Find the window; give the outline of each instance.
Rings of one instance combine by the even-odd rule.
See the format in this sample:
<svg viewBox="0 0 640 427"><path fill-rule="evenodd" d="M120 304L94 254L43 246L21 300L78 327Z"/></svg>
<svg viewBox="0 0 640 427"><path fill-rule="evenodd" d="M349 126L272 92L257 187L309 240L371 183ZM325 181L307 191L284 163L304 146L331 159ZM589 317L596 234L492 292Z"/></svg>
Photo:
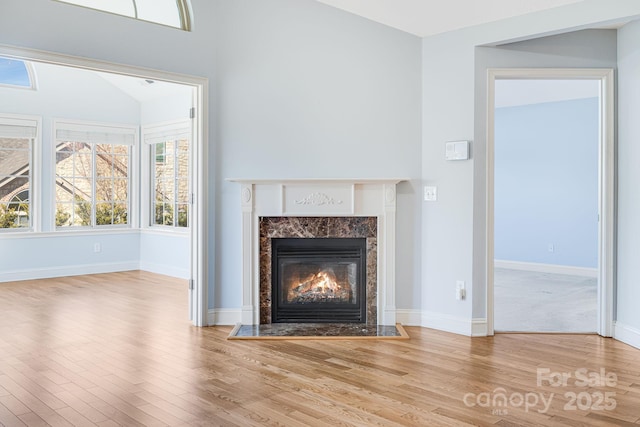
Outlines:
<svg viewBox="0 0 640 427"><path fill-rule="evenodd" d="M10 116L0 116L0 230L31 229L33 223L31 213L30 194L33 182L32 169L34 145L38 126L37 120L21 118Z"/></svg>
<svg viewBox="0 0 640 427"><path fill-rule="evenodd" d="M145 129L144 138L145 143L149 145L150 155L150 175L151 215L150 224L156 226L181 227L188 227L189 221L190 188L189 184L190 176L190 124L188 121L165 126L161 126Z"/></svg>
<svg viewBox="0 0 640 427"><path fill-rule="evenodd" d="M35 82L33 70L30 63L20 60L3 57L0 57L0 86L28 89L35 89Z"/></svg>
<svg viewBox="0 0 640 427"><path fill-rule="evenodd" d="M57 0L63 2L130 17L141 20L165 25L190 31L191 27L191 19L187 0Z"/></svg>
<svg viewBox="0 0 640 427"><path fill-rule="evenodd" d="M130 177L131 147L135 144L136 127L116 127L57 122L55 126L56 143L55 186L56 203L55 224L57 228L121 226L129 225L130 199Z"/></svg>

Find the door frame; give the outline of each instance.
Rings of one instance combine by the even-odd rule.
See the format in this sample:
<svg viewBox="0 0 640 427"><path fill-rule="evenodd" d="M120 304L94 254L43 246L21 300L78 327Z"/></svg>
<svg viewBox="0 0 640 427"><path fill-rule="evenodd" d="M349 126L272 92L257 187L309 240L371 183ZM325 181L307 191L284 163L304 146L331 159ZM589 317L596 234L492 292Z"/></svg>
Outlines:
<svg viewBox="0 0 640 427"><path fill-rule="evenodd" d="M208 235L207 226L207 188L208 184L207 173L208 145L204 142L208 139L208 79L199 77L128 65L114 63L31 49L0 45L0 55L27 61L32 61L89 70L119 74L132 77L159 80L193 87L193 107L195 111L192 123L192 165L191 183L192 199L190 217L191 222L190 233L190 273L188 302L189 308L189 320L196 326L208 326L208 278L206 240Z"/></svg>
<svg viewBox="0 0 640 427"><path fill-rule="evenodd" d="M598 248L597 333L602 336L609 337L613 334L614 293L615 279L615 105L614 70L609 68L598 69L540 68L494 68L488 69L487 82L487 106L486 183L487 187L486 212L486 273L487 299L486 303L487 323L487 335L494 335L494 216L494 205L495 103L495 81L500 79L541 80L596 80L600 82L599 101L600 124L599 129L598 178Z"/></svg>

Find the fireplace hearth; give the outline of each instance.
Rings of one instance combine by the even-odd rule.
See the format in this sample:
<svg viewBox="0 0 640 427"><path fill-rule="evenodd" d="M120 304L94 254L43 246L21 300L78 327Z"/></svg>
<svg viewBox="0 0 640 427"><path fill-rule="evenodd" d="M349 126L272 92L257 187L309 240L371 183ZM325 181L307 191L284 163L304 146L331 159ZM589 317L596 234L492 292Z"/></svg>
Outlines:
<svg viewBox="0 0 640 427"><path fill-rule="evenodd" d="M246 325L282 325L286 324L272 322L272 247L271 240L278 238L364 238L366 242L366 275L366 294L357 296L365 305L366 317L361 324L366 326L381 325L391 326L396 324L395 292L396 196L396 185L404 178L355 179L228 179L241 184L240 193L242 216L242 299L241 324ZM307 295L300 289L299 295L293 298L298 301L308 297L317 302L324 298L317 295ZM308 281L320 281L325 274L317 270ZM333 271L338 276L342 273Z"/></svg>
<svg viewBox="0 0 640 427"><path fill-rule="evenodd" d="M272 323L295 322L366 322L366 260L367 246L365 238L272 238Z"/></svg>

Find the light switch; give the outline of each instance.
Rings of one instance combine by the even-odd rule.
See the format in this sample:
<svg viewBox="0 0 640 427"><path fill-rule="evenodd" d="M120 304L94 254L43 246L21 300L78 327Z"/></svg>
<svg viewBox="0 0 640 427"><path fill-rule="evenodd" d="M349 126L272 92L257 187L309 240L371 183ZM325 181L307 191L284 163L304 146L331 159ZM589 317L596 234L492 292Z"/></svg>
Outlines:
<svg viewBox="0 0 640 427"><path fill-rule="evenodd" d="M424 189L424 200L427 201L436 201L437 199L437 187L433 186L425 186Z"/></svg>

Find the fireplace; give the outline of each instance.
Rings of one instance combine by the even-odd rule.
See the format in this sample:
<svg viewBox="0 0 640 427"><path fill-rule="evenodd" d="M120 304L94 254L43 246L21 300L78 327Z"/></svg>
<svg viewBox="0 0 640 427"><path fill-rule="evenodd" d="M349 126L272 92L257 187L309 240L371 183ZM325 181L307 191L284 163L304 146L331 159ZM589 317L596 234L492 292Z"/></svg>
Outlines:
<svg viewBox="0 0 640 427"><path fill-rule="evenodd" d="M259 179L229 179L241 183L240 194L242 217L242 279L241 283L242 307L239 320L245 325L271 324L273 311L272 302L272 240L282 238L364 238L366 242L366 254L365 291L358 300L365 303L366 319L362 322L367 325L396 325L395 286L396 184L407 179L373 179L295 179L289 180Z"/></svg>
<svg viewBox="0 0 640 427"><path fill-rule="evenodd" d="M273 323L290 322L366 322L366 255L367 247L365 238L272 238L272 314L271 319Z"/></svg>
<svg viewBox="0 0 640 427"><path fill-rule="evenodd" d="M276 320L273 316L276 311L273 306L276 302L284 302L285 307L291 307L293 300L287 301L283 295L278 296L273 285L281 280L273 278L280 270L287 275L300 276L301 280L312 274L320 274L316 281L322 278L322 267L331 268L331 263L335 264L332 274L344 277L345 271L351 269L352 276L357 275L358 286L365 286L363 291L356 286L359 295L354 295L359 305L359 310L364 310L364 314L354 315L353 307L347 307L343 304L342 309L352 308L351 320L334 320L342 322L359 322L375 325L377 321L377 284L378 280L377 269L377 218L373 217L259 217L259 230L260 324L265 324L285 322L284 317ZM299 318L290 322L312 322L301 318L317 307L322 310L327 307L326 302L319 308L321 297L316 295L314 304L306 307L295 307L297 311L306 312L295 314ZM295 300L299 306L305 295L299 295ZM315 312L313 321L320 322L319 313ZM296 273L290 271L299 267L307 269ZM282 252L279 257L285 256L280 260L276 260L276 252ZM357 258L356 267L349 267L353 262ZM337 316L339 312L338 307L333 315ZM298 264L308 264L305 268Z"/></svg>

